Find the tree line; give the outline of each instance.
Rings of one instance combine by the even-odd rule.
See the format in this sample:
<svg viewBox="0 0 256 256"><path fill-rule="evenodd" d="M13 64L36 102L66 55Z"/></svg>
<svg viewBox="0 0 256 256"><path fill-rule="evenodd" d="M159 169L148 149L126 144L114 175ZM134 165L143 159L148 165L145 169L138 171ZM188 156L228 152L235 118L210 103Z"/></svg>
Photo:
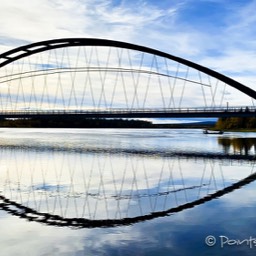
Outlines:
<svg viewBox="0 0 256 256"><path fill-rule="evenodd" d="M216 129L219 130L227 130L246 129L256 129L256 117L224 117L220 118L219 118L215 126Z"/></svg>

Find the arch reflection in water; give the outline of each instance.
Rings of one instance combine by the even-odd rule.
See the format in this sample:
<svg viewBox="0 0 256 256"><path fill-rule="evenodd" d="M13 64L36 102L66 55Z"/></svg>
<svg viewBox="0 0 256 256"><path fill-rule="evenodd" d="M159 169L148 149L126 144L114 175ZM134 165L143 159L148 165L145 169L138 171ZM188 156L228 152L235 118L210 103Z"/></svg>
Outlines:
<svg viewBox="0 0 256 256"><path fill-rule="evenodd" d="M31 147L24 148L15 146L1 146L0 155L1 174L0 172L1 209L23 218L52 225L76 227L104 227L129 224L166 215L186 209L218 197L254 180L254 161L239 161L227 159L218 160L200 156L198 158L194 156L181 157L176 154L168 156L155 151L140 153L131 151L127 153L121 151L109 152L92 149L76 150L76 148L66 148L66 149Z"/></svg>

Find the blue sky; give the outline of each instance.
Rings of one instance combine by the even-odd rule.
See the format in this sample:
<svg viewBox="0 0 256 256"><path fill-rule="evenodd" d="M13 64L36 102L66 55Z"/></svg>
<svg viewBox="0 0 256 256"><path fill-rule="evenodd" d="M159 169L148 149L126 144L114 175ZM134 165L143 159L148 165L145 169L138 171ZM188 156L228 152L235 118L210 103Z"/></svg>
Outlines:
<svg viewBox="0 0 256 256"><path fill-rule="evenodd" d="M0 52L29 43L56 38L69 37L92 37L113 39L143 45L161 50L193 61L225 74L251 87L256 87L255 79L256 60L256 0L163 0L159 1L151 0L31 0L16 1L12 0L0 0L1 7L0 24Z"/></svg>

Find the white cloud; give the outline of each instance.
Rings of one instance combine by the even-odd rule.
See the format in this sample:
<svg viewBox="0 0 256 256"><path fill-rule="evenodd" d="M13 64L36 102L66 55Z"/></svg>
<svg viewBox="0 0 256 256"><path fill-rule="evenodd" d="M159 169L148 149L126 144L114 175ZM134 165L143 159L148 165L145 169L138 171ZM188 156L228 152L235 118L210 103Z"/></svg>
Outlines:
<svg viewBox="0 0 256 256"><path fill-rule="evenodd" d="M71 1L67 0L59 1L40 0L28 1L0 0L1 8L0 52L28 43L55 38L76 37L91 37L112 39L134 43L156 48L162 51L194 61L239 80L245 84L254 86L255 80L252 75L256 65L254 60L255 54L254 26L256 18L253 12L256 2L252 0L249 4L241 6L224 4L224 9L229 10L223 18L223 26L215 27L214 31L202 25L198 30L190 16L184 17L185 11L193 2L188 0L174 2L165 6L160 3L145 1L122 1L118 4L114 4L114 1L92 0L81 1L77 0ZM207 21L207 17L202 15L203 20ZM200 1L198 1L198 11L200 8ZM211 1L217 4L219 1Z"/></svg>
<svg viewBox="0 0 256 256"><path fill-rule="evenodd" d="M60 1L36 0L32 2L27 0L17 2L1 0L1 17L2 23L1 32L1 36L33 41L48 39L55 37L67 37L88 36L105 37L115 39L123 38L127 40L132 37L134 32L144 27L151 25L151 23L162 17L166 16L165 10L160 9L151 5L138 1L137 5L133 6L127 6L123 4L119 6L112 6L112 1L105 1L99 0L93 1L89 0L85 1L67 1L69 0ZM170 15L172 11L168 10L166 15Z"/></svg>

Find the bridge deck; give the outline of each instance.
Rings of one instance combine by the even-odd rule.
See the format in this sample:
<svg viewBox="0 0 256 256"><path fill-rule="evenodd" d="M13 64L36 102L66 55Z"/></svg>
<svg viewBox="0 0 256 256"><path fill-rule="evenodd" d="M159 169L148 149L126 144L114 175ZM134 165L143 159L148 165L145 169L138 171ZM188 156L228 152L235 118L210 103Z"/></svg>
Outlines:
<svg viewBox="0 0 256 256"><path fill-rule="evenodd" d="M212 117L256 117L256 108L252 107L248 108L235 107L237 108L210 108L178 109L122 109L100 110L81 111L73 110L60 110L38 111L27 110L25 111L0 111L0 118L52 118L56 116L65 118L66 117L73 117L96 118L188 118L205 117L203 118Z"/></svg>

